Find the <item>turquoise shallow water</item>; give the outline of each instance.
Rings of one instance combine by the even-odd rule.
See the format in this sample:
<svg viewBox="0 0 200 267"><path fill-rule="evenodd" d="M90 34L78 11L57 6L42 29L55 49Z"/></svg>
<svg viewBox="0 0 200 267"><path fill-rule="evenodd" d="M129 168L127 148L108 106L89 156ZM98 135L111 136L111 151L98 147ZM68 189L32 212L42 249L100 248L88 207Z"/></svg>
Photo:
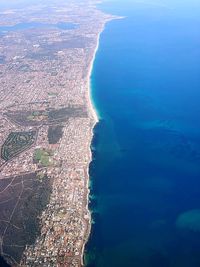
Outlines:
<svg viewBox="0 0 200 267"><path fill-rule="evenodd" d="M92 197L90 205L95 223L92 228L92 233L87 246L86 258L88 267L200 267L200 261L200 126L200 63L200 3L196 1L145 1L141 2L129 1L108 2L100 6L104 10L113 14L126 15L125 19L110 22L102 35L94 66L92 78L93 99L102 119L95 129L95 134L92 146L94 159L90 167L92 183L91 193Z"/></svg>

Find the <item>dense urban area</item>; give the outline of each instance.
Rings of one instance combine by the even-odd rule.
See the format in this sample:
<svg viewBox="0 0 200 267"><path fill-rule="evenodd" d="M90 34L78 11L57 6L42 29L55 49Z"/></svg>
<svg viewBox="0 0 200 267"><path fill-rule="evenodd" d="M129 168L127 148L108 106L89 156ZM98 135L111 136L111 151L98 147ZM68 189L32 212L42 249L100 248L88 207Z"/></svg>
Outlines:
<svg viewBox="0 0 200 267"><path fill-rule="evenodd" d="M88 169L91 158L90 148L92 137L92 130L97 120L91 105L89 94L89 79L96 49L98 45L99 35L102 31L106 22L114 18L99 11L96 7L97 1L57 1L47 4L39 4L21 8L5 9L0 11L0 142L1 150L0 175L0 255L11 266L74 266L78 267L83 265L83 253L90 231L91 223L88 207L89 180Z"/></svg>

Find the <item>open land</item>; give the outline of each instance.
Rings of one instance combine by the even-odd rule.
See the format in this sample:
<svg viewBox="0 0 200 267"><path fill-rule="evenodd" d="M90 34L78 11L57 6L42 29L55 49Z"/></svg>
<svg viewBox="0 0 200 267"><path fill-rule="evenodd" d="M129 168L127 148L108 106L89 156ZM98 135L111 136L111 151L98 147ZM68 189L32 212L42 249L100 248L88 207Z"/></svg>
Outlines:
<svg viewBox="0 0 200 267"><path fill-rule="evenodd" d="M95 53L98 45L99 36L103 29L106 22L115 18L98 10L95 1L71 1L55 3L41 4L18 9L13 9L0 11L0 85L0 145L1 151L0 170L0 255L12 266L74 266L78 267L83 265L83 253L90 231L90 214L88 208L88 170L91 159L90 145L92 138L92 131L97 119L91 104L89 90L89 80ZM67 22L74 27L67 27Z"/></svg>

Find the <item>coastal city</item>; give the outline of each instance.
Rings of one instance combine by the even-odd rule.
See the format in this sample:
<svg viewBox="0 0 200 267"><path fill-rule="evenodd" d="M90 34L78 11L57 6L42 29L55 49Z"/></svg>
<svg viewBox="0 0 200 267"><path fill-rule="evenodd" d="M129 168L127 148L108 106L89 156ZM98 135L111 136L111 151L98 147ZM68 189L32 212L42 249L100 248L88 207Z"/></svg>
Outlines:
<svg viewBox="0 0 200 267"><path fill-rule="evenodd" d="M100 34L104 28L106 22L115 18L100 11L94 6L99 2L89 1L62 1L45 4L31 5L25 8L2 10L0 14L1 21L0 28L0 133L1 156L0 161L0 256L11 266L66 267L70 266L78 267L84 264L83 259L84 249L90 233L91 223L91 216L88 209L89 177L88 170L91 159L91 145L93 128L97 121L96 115L92 107L89 88L91 70Z"/></svg>
<svg viewBox="0 0 200 267"><path fill-rule="evenodd" d="M200 0L154 0L0 0L0 221L0 267L200 267L200 127L200 78Z"/></svg>

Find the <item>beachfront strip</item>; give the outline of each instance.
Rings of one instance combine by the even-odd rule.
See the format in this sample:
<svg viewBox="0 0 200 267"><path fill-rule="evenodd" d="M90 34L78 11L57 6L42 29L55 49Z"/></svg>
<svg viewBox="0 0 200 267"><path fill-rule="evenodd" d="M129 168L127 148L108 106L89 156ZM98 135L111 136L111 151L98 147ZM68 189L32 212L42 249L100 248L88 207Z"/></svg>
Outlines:
<svg viewBox="0 0 200 267"><path fill-rule="evenodd" d="M0 39L0 143L1 148L0 171L0 255L12 266L66 266L83 266L83 251L90 232L91 223L88 208L88 186L89 182L88 171L91 155L90 146L92 138L92 130L97 120L94 113L89 96L89 79L95 52L97 47L99 35L102 31L106 22L114 18L97 10L95 1L62 1L58 5L56 1L48 5L42 4L19 9L5 10L1 12ZM33 22L42 24L38 27L29 27ZM10 26L8 31L1 31L2 26ZM63 26L58 28L59 22Z"/></svg>

